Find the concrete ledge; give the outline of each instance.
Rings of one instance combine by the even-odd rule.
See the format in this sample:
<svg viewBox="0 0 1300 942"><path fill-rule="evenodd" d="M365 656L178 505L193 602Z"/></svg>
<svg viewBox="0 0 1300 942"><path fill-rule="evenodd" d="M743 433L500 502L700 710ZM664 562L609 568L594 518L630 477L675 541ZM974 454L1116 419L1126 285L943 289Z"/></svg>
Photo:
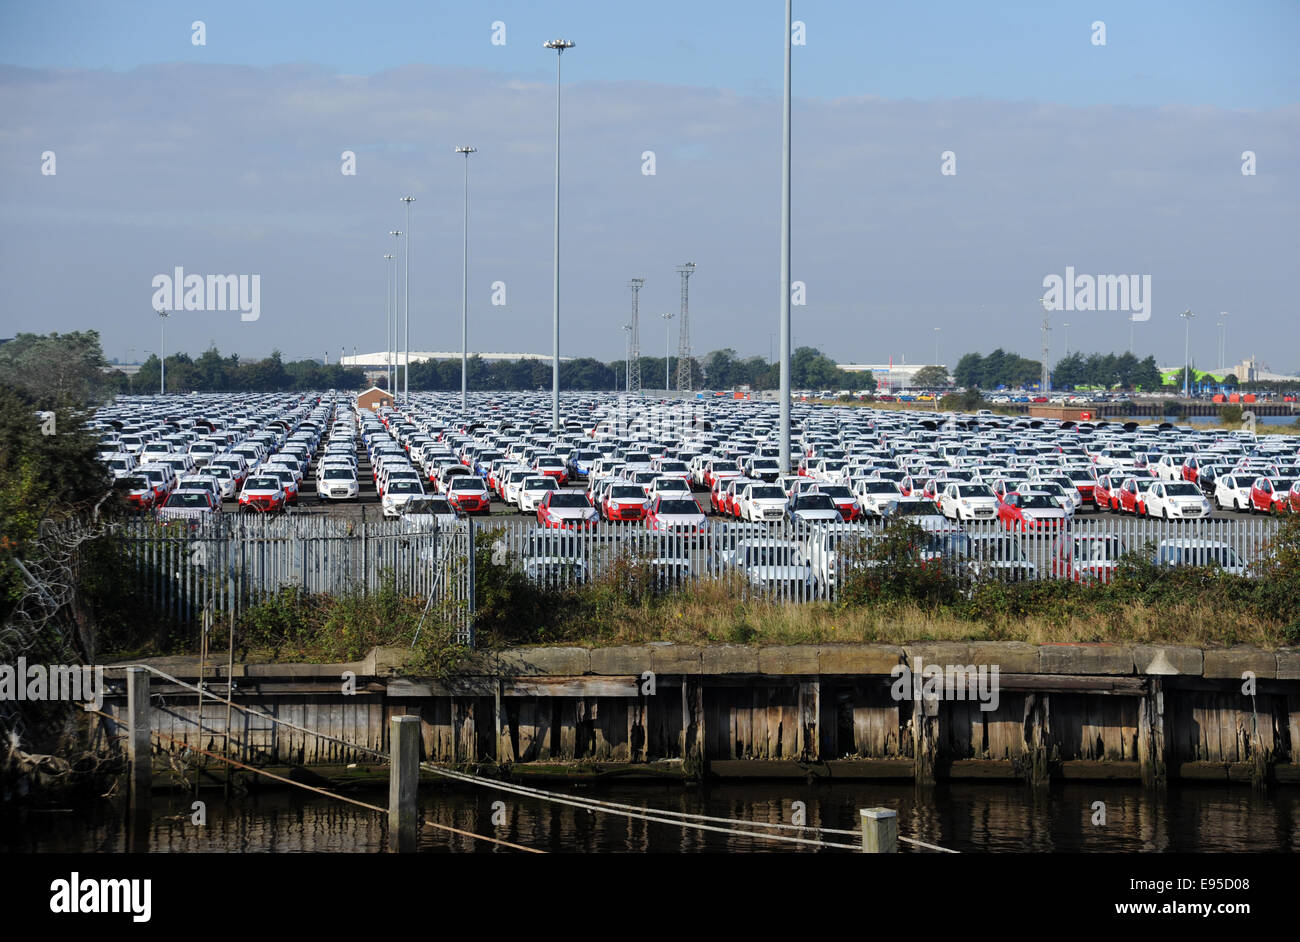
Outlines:
<svg viewBox="0 0 1300 942"><path fill-rule="evenodd" d="M1136 671L1133 647L1125 645L1093 644L1045 644L1039 648L1040 672L1060 674L1132 674Z"/></svg>
<svg viewBox="0 0 1300 942"><path fill-rule="evenodd" d="M650 669L651 654L645 645L629 645L603 648L594 648L589 651L589 672L596 674L629 675L639 675Z"/></svg>
<svg viewBox="0 0 1300 942"><path fill-rule="evenodd" d="M1273 679L1277 673L1278 659L1276 653L1257 648L1241 647L1214 649L1205 649L1204 654L1203 676L1207 678L1228 679L1241 679L1243 672L1250 671L1258 678Z"/></svg>
<svg viewBox="0 0 1300 942"><path fill-rule="evenodd" d="M717 645L702 647L702 665L703 673L712 675L723 674L759 674L759 648L742 645Z"/></svg>
<svg viewBox="0 0 1300 942"><path fill-rule="evenodd" d="M767 675L816 675L819 670L819 648L815 645L789 645L785 646L766 646L758 649L759 673Z"/></svg>
<svg viewBox="0 0 1300 942"><path fill-rule="evenodd" d="M1136 645L1133 649L1134 662L1137 673L1145 675L1178 675L1201 676L1204 662L1203 651L1199 648L1184 646L1170 646Z"/></svg>
<svg viewBox="0 0 1300 942"><path fill-rule="evenodd" d="M1300 679L1300 648L1281 648L1276 653L1277 666L1276 671L1276 680L1293 680Z"/></svg>
<svg viewBox="0 0 1300 942"><path fill-rule="evenodd" d="M647 646L649 650L649 670L657 674L700 674L704 671L702 648L692 645L668 644L651 644Z"/></svg>
<svg viewBox="0 0 1300 942"><path fill-rule="evenodd" d="M904 649L899 646L871 644L831 644L818 646L818 663L819 673L825 675L888 675L893 668L903 662Z"/></svg>
<svg viewBox="0 0 1300 942"><path fill-rule="evenodd" d="M571 675L581 675L590 671L592 650L581 647L540 647L536 648L518 648L501 651L498 657L498 671L504 676ZM618 673L632 673L629 671L622 671Z"/></svg>

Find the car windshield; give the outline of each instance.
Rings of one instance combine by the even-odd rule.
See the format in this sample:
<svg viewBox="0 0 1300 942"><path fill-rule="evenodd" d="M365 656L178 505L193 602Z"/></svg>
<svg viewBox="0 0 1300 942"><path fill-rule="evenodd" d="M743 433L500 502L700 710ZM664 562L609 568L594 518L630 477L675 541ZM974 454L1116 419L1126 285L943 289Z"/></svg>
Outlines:
<svg viewBox="0 0 1300 942"><path fill-rule="evenodd" d="M1074 544L1074 555L1077 560L1083 562L1108 562L1117 561L1122 554L1122 547L1118 540L1111 538L1099 538L1095 539L1075 539Z"/></svg>
<svg viewBox="0 0 1300 942"><path fill-rule="evenodd" d="M831 497L823 493L816 493L801 496L796 499L795 504L795 510L836 510Z"/></svg>
<svg viewBox="0 0 1300 942"><path fill-rule="evenodd" d="M820 492L834 499L853 499L853 495L850 489L846 486L841 485L829 486L822 485L819 489Z"/></svg>
<svg viewBox="0 0 1300 942"><path fill-rule="evenodd" d="M1031 494L1027 495L1022 495L1019 506L1025 509L1059 509L1059 504L1050 496L1046 494Z"/></svg>
<svg viewBox="0 0 1300 942"><path fill-rule="evenodd" d="M1158 560L1161 564L1172 565L1200 566L1215 565L1222 567L1240 567L1243 563L1231 547L1211 545L1209 546L1165 546L1161 548Z"/></svg>
<svg viewBox="0 0 1300 942"><path fill-rule="evenodd" d="M750 566L801 566L805 564L802 555L796 547L782 544L772 545L759 544L746 547L745 554L745 563Z"/></svg>
<svg viewBox="0 0 1300 942"><path fill-rule="evenodd" d="M423 489L421 485L418 481L413 481L404 480L392 482L388 490L390 494L418 494L423 493Z"/></svg>
<svg viewBox="0 0 1300 942"><path fill-rule="evenodd" d="M177 492L170 496L165 506L169 508L206 508L210 505L205 494L189 492Z"/></svg>
<svg viewBox="0 0 1300 942"><path fill-rule="evenodd" d="M232 478L232 473L229 468L222 466L209 466L209 472L212 477L222 480L226 480Z"/></svg>
<svg viewBox="0 0 1300 942"><path fill-rule="evenodd" d="M867 493L872 494L884 494L897 493L898 489L894 484L888 481L875 481L873 482L868 482L863 486L863 490Z"/></svg>
<svg viewBox="0 0 1300 942"><path fill-rule="evenodd" d="M523 485L524 490L558 490L558 483L552 478L528 478Z"/></svg>
<svg viewBox="0 0 1300 942"><path fill-rule="evenodd" d="M419 496L408 501L405 507L405 514L420 514L449 515L454 514L446 499Z"/></svg>
<svg viewBox="0 0 1300 942"><path fill-rule="evenodd" d="M972 543L971 552L975 558L996 561L1021 561L1026 558L1020 543L1016 540L1006 538L983 539Z"/></svg>
<svg viewBox="0 0 1300 942"><path fill-rule="evenodd" d="M751 499L771 499L784 501L786 497L785 493L780 487L773 485L756 487L751 490Z"/></svg>
<svg viewBox="0 0 1300 942"><path fill-rule="evenodd" d="M569 492L557 492L549 498L549 507L554 508L589 508L590 505L585 495L581 493Z"/></svg>
<svg viewBox="0 0 1300 942"><path fill-rule="evenodd" d="M644 493L641 488L635 485L619 485L611 488L610 498L615 499L623 499L644 500Z"/></svg>
<svg viewBox="0 0 1300 942"><path fill-rule="evenodd" d="M661 500L658 507L658 514L674 514L699 515L701 512L697 504L692 500Z"/></svg>
<svg viewBox="0 0 1300 942"><path fill-rule="evenodd" d="M124 488L130 490L146 490L150 488L150 484L146 478L135 476L121 479L120 485Z"/></svg>
<svg viewBox="0 0 1300 942"><path fill-rule="evenodd" d="M896 507L895 514L905 516L924 516L941 515L937 505L930 501L899 501Z"/></svg>
<svg viewBox="0 0 1300 942"><path fill-rule="evenodd" d="M272 477L261 476L250 479L246 484L246 488L251 489L261 489L274 490L279 489L280 483L279 479Z"/></svg>
<svg viewBox="0 0 1300 942"><path fill-rule="evenodd" d="M959 497L993 497L992 490L985 485L966 485L957 487Z"/></svg>
<svg viewBox="0 0 1300 942"><path fill-rule="evenodd" d="M482 479L478 478L467 478L463 477L454 481L451 485L450 489L457 492L482 492L486 490L486 485Z"/></svg>
<svg viewBox="0 0 1300 942"><path fill-rule="evenodd" d="M1166 495L1173 497L1197 497L1201 496L1199 488L1195 485L1188 483L1171 483L1166 486Z"/></svg>
<svg viewBox="0 0 1300 942"><path fill-rule="evenodd" d="M354 476L350 470L345 468L330 468L325 470L324 478L328 480L352 480Z"/></svg>

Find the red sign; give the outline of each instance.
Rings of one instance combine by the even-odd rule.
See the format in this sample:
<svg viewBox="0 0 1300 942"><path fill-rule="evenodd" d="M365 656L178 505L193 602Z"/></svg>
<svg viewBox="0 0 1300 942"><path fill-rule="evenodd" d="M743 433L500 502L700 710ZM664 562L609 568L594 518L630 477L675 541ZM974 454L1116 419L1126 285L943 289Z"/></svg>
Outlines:
<svg viewBox="0 0 1300 942"><path fill-rule="evenodd" d="M1080 412L1080 420L1090 420L1092 415L1088 412Z"/></svg>

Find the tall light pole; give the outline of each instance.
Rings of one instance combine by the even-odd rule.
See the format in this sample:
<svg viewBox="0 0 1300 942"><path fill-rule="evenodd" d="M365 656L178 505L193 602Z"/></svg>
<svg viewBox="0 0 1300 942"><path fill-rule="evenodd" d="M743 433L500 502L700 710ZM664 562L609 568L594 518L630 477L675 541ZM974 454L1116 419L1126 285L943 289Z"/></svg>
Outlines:
<svg viewBox="0 0 1300 942"><path fill-rule="evenodd" d="M455 148L455 153L464 155L464 207L463 240L462 297L462 375L461 408L462 415L467 413L467 332L468 328L467 309L468 225L468 161L469 155L476 152L476 148L469 146L459 146Z"/></svg>
<svg viewBox="0 0 1300 942"><path fill-rule="evenodd" d="M1190 321L1195 315L1190 310L1186 310L1179 315L1185 322L1185 365L1184 398L1189 398L1190 392L1190 368L1189 337Z"/></svg>
<svg viewBox="0 0 1300 942"><path fill-rule="evenodd" d="M1221 318L1222 332L1220 344L1220 361L1219 365L1221 369L1226 367L1226 339L1227 319L1231 312L1221 311L1218 316Z"/></svg>
<svg viewBox="0 0 1300 942"><path fill-rule="evenodd" d="M933 328L935 339L935 347L934 364L939 366L939 337L941 328L937 326Z"/></svg>
<svg viewBox="0 0 1300 942"><path fill-rule="evenodd" d="M792 39L792 0L786 0L784 32L784 83L783 106L781 238L780 280L781 284L780 317L780 349L779 462L781 474L788 474L791 469L791 368L790 279L791 237L791 61Z"/></svg>
<svg viewBox="0 0 1300 942"><path fill-rule="evenodd" d="M562 55L565 50L574 47L575 43L562 39L544 42L544 48L557 50L557 73L556 96L554 217L553 296L553 371L552 428L557 435L560 429L559 418L559 386L560 380L559 321L560 269L560 155L561 77L561 65Z"/></svg>
<svg viewBox="0 0 1300 942"><path fill-rule="evenodd" d="M394 292L393 281L393 267L390 263L396 256L387 252L383 257L386 261L385 267L386 271L386 294L385 298L386 316L385 356L388 376L387 383L387 390L391 395L393 388L391 344L392 336L392 301Z"/></svg>
<svg viewBox="0 0 1300 942"><path fill-rule="evenodd" d="M1129 353L1132 354L1134 346L1134 326L1136 322L1136 316L1131 314L1130 321L1130 334Z"/></svg>
<svg viewBox="0 0 1300 942"><path fill-rule="evenodd" d="M1050 391L1050 369L1049 365L1050 347L1049 343L1050 323L1050 314L1051 308L1046 298L1042 297L1039 301L1043 309L1044 315L1042 326L1042 357L1040 387L1040 394L1044 396L1048 395Z"/></svg>
<svg viewBox="0 0 1300 942"><path fill-rule="evenodd" d="M628 324L621 327L626 334L625 341L626 356L625 365L625 392L630 392L630 375L631 353L631 333L633 329L632 324Z"/></svg>
<svg viewBox="0 0 1300 942"><path fill-rule="evenodd" d="M411 251L410 244L410 214L411 204L416 198L407 196L400 199L406 204L406 228L405 279L405 315L404 362L403 407L409 407L409 359L410 355L409 334L410 321L409 298L409 264Z"/></svg>
<svg viewBox="0 0 1300 942"><path fill-rule="evenodd" d="M670 323L674 316L671 312L660 315L665 321L665 391L669 391L670 334Z"/></svg>
<svg viewBox="0 0 1300 942"><path fill-rule="evenodd" d="M160 319L160 354L159 352L161 370L160 377L160 395L165 395L165 319L171 315L166 309L157 309L156 312Z"/></svg>
<svg viewBox="0 0 1300 942"><path fill-rule="evenodd" d="M394 260L394 279L393 296L394 318L391 335L389 339L390 360L392 377L390 381L388 392L392 395L395 404L397 400L396 384L398 377L398 367L396 361L400 347L398 341L398 334L400 322L400 272L399 267L400 261ZM404 233L400 230L391 230L389 234L395 237L394 259L400 259L400 238Z"/></svg>
<svg viewBox="0 0 1300 942"><path fill-rule="evenodd" d="M1068 357L1070 353L1068 339L1068 330L1070 326L1068 322L1063 322L1062 326L1064 330L1064 356Z"/></svg>

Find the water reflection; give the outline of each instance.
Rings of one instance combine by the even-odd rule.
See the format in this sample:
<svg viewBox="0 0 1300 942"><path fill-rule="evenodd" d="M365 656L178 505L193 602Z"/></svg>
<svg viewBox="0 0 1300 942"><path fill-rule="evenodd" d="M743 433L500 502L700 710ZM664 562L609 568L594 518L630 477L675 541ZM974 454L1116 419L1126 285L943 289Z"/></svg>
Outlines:
<svg viewBox="0 0 1300 942"><path fill-rule="evenodd" d="M654 808L766 822L791 822L795 800L805 804L806 823L823 828L857 829L861 807L884 806L898 809L901 834L966 852L1172 852L1297 851L1300 847L1300 792L1285 788L1266 795L1243 788L1197 786L1177 789L1162 798L1131 785L1067 784L1043 793L1008 785L943 785L923 791L904 785L748 784L697 787L646 785L570 789L571 794ZM66 812L0 811L0 850L7 852L227 852L379 852L385 849L386 816L324 798L274 790L226 804L217 793L207 797L207 826L192 825L189 796L156 799L152 817L137 835L123 814L108 803ZM721 834L607 814L490 791L456 786L421 792L422 820L551 851L597 853L841 852L764 840L751 834ZM428 827L420 828L421 852L512 853L509 849ZM1104 803L1105 825L1093 824L1096 802ZM384 805L386 792L363 794L363 800ZM853 836L824 835L829 842L857 844ZM504 824L493 825L494 813L504 811Z"/></svg>

